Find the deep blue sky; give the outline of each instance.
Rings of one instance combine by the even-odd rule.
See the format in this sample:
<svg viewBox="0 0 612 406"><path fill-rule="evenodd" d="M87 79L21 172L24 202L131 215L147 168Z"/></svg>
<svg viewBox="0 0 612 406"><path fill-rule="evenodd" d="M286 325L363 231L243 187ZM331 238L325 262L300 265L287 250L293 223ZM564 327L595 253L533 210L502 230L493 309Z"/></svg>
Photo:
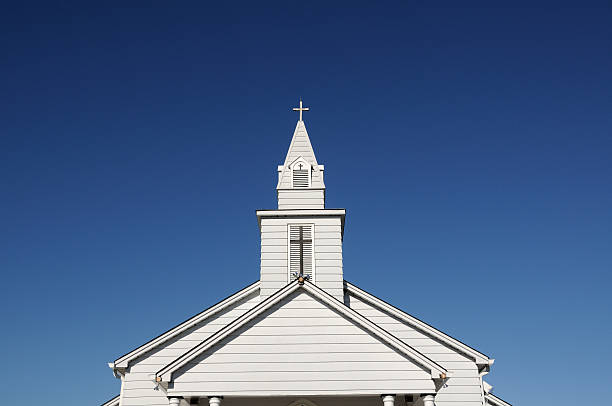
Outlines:
<svg viewBox="0 0 612 406"><path fill-rule="evenodd" d="M612 163L612 7L604 2L587 7L511 2L495 8L492 2L401 2L376 6L288 1L276 3L212 5L201 2L119 2L4 5L0 18L0 186L0 297L3 405L35 400L64 405L98 404L119 392L119 383L105 364L258 278L259 238L254 209L275 207L276 166L282 163L298 116L289 109L302 97L311 110L304 118L319 161L326 165L327 206L348 208L343 257L345 278L497 359L487 378L498 395L517 405L600 403L612 397L607 368L612 362Z"/></svg>

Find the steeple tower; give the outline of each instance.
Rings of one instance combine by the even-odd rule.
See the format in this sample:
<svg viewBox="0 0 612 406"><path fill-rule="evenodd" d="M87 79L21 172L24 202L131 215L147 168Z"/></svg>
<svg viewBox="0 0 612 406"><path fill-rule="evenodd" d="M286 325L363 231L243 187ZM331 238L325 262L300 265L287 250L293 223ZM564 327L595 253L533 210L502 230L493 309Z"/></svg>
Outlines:
<svg viewBox="0 0 612 406"><path fill-rule="evenodd" d="M323 209L325 202L325 187L323 179L324 165L318 165L304 122L300 120L297 124L283 165L278 167L279 178L277 188L279 210L296 208L309 209Z"/></svg>
<svg viewBox="0 0 612 406"><path fill-rule="evenodd" d="M264 299L295 279L301 277L308 279L341 301L343 301L342 238L344 229L345 209L325 209L325 187L323 177L324 167L317 162L301 113L310 109L303 107L300 100L300 107L293 109L300 112L300 119L297 124L283 165L278 166L278 182L277 186L278 210L257 210L258 221L261 233L261 295Z"/></svg>

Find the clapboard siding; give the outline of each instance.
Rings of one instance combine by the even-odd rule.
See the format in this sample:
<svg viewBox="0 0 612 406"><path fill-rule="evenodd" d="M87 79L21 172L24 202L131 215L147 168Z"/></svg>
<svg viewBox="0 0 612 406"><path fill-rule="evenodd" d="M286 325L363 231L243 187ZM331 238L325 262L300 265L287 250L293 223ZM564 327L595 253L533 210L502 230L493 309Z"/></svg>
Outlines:
<svg viewBox="0 0 612 406"><path fill-rule="evenodd" d="M344 295L343 290L342 237L342 229L340 217L333 218L310 216L312 217L288 218L261 218L261 254L260 258L261 276L261 297L265 298L283 287L289 282L288 261L288 235L287 228L288 224L314 224L314 283L328 292L339 300L343 300Z"/></svg>
<svg viewBox="0 0 612 406"><path fill-rule="evenodd" d="M325 197L324 190L320 189L315 190L311 189L292 189L288 190L278 190L278 210L295 209L323 209L325 204Z"/></svg>
<svg viewBox="0 0 612 406"><path fill-rule="evenodd" d="M239 394L259 395L266 393L272 394L339 393L366 394L376 390L380 393L392 390L398 393L431 391L434 385L429 373L398 352L305 292L298 291L260 315L223 341L209 349L174 374L173 393L194 393L206 395L222 393L228 396ZM359 336L359 342L351 344L343 341L346 336Z"/></svg>
<svg viewBox="0 0 612 406"><path fill-rule="evenodd" d="M260 297L257 291L242 300L230 306L219 313L199 323L181 334L131 362L123 384L122 406L128 406L135 405L139 406L168 405L167 396L161 391L155 390L154 377L156 372L179 355L182 354L213 334L259 303Z"/></svg>
<svg viewBox="0 0 612 406"><path fill-rule="evenodd" d="M438 340L394 317L388 313L350 294L349 299L350 307L377 324L431 359L437 362L448 370L451 376L445 387L441 388L436 397L436 406L477 405L482 405L482 387L475 361L444 344Z"/></svg>

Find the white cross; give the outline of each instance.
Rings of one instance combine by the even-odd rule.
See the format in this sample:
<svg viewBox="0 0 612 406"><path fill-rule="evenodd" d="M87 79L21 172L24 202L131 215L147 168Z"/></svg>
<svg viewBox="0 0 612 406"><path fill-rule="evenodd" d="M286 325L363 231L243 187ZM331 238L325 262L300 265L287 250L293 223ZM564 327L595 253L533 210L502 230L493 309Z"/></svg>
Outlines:
<svg viewBox="0 0 612 406"><path fill-rule="evenodd" d="M300 98L300 103L299 108L293 108L293 111L299 111L299 121L303 121L302 118L303 111L309 111L309 108L303 108L302 100Z"/></svg>

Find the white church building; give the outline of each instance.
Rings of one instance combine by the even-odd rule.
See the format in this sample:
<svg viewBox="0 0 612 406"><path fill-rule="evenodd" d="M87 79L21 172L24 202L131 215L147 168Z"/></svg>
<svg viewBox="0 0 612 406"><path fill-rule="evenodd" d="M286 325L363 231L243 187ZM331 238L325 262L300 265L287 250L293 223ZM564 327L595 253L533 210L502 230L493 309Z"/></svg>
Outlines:
<svg viewBox="0 0 612 406"><path fill-rule="evenodd" d="M495 360L345 280L343 273L343 238L346 213L344 209L326 209L325 204L324 166L317 162L302 116L304 109L300 101L299 118L284 163L278 166L278 209L257 211L261 240L261 264L259 280L110 363L115 376L121 381L120 394L102 406L166 406L170 405L253 406L511 406L491 393L491 387L483 379Z"/></svg>

